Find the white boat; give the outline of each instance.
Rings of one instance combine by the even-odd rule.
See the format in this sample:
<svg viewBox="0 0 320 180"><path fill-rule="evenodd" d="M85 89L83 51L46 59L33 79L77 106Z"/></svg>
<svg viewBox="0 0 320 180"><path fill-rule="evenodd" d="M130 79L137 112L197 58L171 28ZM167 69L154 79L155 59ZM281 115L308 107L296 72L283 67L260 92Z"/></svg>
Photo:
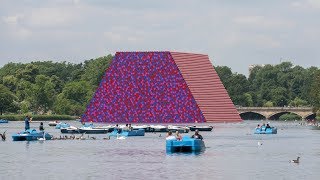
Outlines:
<svg viewBox="0 0 320 180"><path fill-rule="evenodd" d="M150 125L150 131L153 132L167 132L168 130L167 126L159 125Z"/></svg>
<svg viewBox="0 0 320 180"><path fill-rule="evenodd" d="M85 127L81 127L80 129L79 127L79 131L80 133L93 134L104 134L108 133L109 129L107 128L103 129L101 128Z"/></svg>
<svg viewBox="0 0 320 180"><path fill-rule="evenodd" d="M51 121L47 124L50 126L55 126L61 122L57 121Z"/></svg>
<svg viewBox="0 0 320 180"><path fill-rule="evenodd" d="M188 133L189 132L189 128L187 127L180 126L168 125L168 131L172 131L173 132L178 131L180 133Z"/></svg>

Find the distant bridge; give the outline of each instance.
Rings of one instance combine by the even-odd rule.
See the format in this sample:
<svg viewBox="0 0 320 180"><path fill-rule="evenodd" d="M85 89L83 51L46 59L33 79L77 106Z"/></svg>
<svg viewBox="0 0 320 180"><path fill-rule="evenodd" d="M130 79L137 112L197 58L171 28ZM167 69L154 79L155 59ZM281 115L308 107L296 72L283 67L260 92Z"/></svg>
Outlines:
<svg viewBox="0 0 320 180"><path fill-rule="evenodd" d="M284 114L291 113L295 114L299 116L303 119L313 119L315 118L315 114L312 110L314 109L311 107L237 107L239 114L242 118L249 115L249 117L258 117L261 119L268 119L272 120L279 119L280 116Z"/></svg>

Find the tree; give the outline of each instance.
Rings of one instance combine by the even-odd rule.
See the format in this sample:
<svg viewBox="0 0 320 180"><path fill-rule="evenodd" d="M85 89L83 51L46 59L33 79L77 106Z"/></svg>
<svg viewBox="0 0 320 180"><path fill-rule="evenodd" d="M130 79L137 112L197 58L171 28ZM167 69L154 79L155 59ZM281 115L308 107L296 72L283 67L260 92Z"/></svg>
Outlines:
<svg viewBox="0 0 320 180"><path fill-rule="evenodd" d="M50 78L44 75L38 75L35 80L35 84L32 85L33 93L33 97L32 99L34 110L37 112L45 113L46 112L50 109L51 109L55 98L55 94L54 85L50 80Z"/></svg>
<svg viewBox="0 0 320 180"><path fill-rule="evenodd" d="M17 99L15 95L6 87L4 85L0 84L0 115L7 111L10 112L17 110L17 107L15 101Z"/></svg>
<svg viewBox="0 0 320 180"><path fill-rule="evenodd" d="M98 86L106 70L109 66L113 58L112 54L107 56L101 57L96 59L92 59L88 61L85 61L84 69L85 69L81 79L88 82L92 85L96 87Z"/></svg>
<svg viewBox="0 0 320 180"><path fill-rule="evenodd" d="M3 84L4 85L9 88L10 91L15 92L17 83L17 78L15 76L11 75L6 75L8 76L4 76L2 80Z"/></svg>
<svg viewBox="0 0 320 180"><path fill-rule="evenodd" d="M297 107L301 107L309 105L308 104L308 102L298 97L297 97L289 103L290 106Z"/></svg>
<svg viewBox="0 0 320 180"><path fill-rule="evenodd" d="M93 92L93 91L89 83L85 81L82 81L78 82L71 82L67 84L66 85L63 90L58 96L57 100L55 103L54 108L55 112L65 114L75 115L79 115L83 113L87 104L88 104L90 99L91 99Z"/></svg>
<svg viewBox="0 0 320 180"><path fill-rule="evenodd" d="M268 102L264 103L263 107L273 107L273 102L269 101L266 101Z"/></svg>
<svg viewBox="0 0 320 180"><path fill-rule="evenodd" d="M320 114L319 111L320 113L320 70L317 70L313 78L313 82L311 86L311 90L310 95L312 99L312 104L314 107L314 112L318 113L317 114L317 118L319 118Z"/></svg>

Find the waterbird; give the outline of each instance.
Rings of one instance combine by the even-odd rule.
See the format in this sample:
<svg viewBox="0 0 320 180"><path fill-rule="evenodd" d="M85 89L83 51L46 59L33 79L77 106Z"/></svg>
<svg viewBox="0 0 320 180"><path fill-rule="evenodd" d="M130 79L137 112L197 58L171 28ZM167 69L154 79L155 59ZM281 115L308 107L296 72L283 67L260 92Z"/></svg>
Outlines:
<svg viewBox="0 0 320 180"><path fill-rule="evenodd" d="M110 140L110 136L103 138L103 140Z"/></svg>
<svg viewBox="0 0 320 180"><path fill-rule="evenodd" d="M296 160L292 160L289 162L294 163L299 163L299 161L300 157L298 156Z"/></svg>
<svg viewBox="0 0 320 180"><path fill-rule="evenodd" d="M258 146L261 146L263 143L259 141L258 144Z"/></svg>
<svg viewBox="0 0 320 180"><path fill-rule="evenodd" d="M0 135L3 141L7 140L6 139L6 134L5 136L6 131L3 131L5 132L1 134L0 132Z"/></svg>
<svg viewBox="0 0 320 180"><path fill-rule="evenodd" d="M93 140L96 140L96 137L89 137Z"/></svg>

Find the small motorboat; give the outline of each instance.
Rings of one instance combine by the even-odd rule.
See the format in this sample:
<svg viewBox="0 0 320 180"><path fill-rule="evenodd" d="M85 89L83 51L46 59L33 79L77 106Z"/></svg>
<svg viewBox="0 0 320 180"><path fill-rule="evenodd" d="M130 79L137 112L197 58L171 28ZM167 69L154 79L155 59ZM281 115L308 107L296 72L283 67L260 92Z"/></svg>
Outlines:
<svg viewBox="0 0 320 180"><path fill-rule="evenodd" d="M150 132L168 132L168 127L167 126L159 125L150 125Z"/></svg>
<svg viewBox="0 0 320 180"><path fill-rule="evenodd" d="M176 126L172 125L168 125L168 131L176 132L177 131L180 133L188 133L189 132L189 128L188 127Z"/></svg>
<svg viewBox="0 0 320 180"><path fill-rule="evenodd" d="M102 128L86 127L80 127L79 129L79 133L94 134L104 134L108 133L109 129L107 128L104 129Z"/></svg>
<svg viewBox="0 0 320 180"><path fill-rule="evenodd" d="M30 141L37 140L43 138L47 140L51 140L52 139L52 135L49 134L44 132L44 131L37 132L37 130L33 129L28 129L28 130L17 133L12 135L13 141Z"/></svg>
<svg viewBox="0 0 320 180"><path fill-rule="evenodd" d="M176 139L170 140L166 140L166 151L169 152L199 152L205 150L205 144L203 140L191 138L188 136L184 136L183 135L182 140L174 140Z"/></svg>
<svg viewBox="0 0 320 180"><path fill-rule="evenodd" d="M55 126L60 123L59 122L59 121L51 121L47 124L50 126Z"/></svg>
<svg viewBox="0 0 320 180"><path fill-rule="evenodd" d="M212 131L213 127L214 126L189 126L187 127L191 130L189 131L196 131L194 130L203 131Z"/></svg>
<svg viewBox="0 0 320 180"><path fill-rule="evenodd" d="M254 132L254 134L277 134L277 128L275 127L268 128L264 127L260 127L262 128L256 128Z"/></svg>
<svg viewBox="0 0 320 180"><path fill-rule="evenodd" d="M110 136L120 136L118 135L126 137L131 136L144 136L145 134L145 130L143 129L133 130L129 131L125 130L120 130L120 131L117 129L114 130L114 131L110 133Z"/></svg>
<svg viewBox="0 0 320 180"><path fill-rule="evenodd" d="M73 126L69 126L71 127L63 128L60 129L61 133L76 134L80 133L79 130L79 128Z"/></svg>
<svg viewBox="0 0 320 180"><path fill-rule="evenodd" d="M8 123L9 121L5 119L0 119L0 123Z"/></svg>
<svg viewBox="0 0 320 180"><path fill-rule="evenodd" d="M66 123L60 123L62 122L58 123L55 127L55 129L58 129L70 127L70 125Z"/></svg>

